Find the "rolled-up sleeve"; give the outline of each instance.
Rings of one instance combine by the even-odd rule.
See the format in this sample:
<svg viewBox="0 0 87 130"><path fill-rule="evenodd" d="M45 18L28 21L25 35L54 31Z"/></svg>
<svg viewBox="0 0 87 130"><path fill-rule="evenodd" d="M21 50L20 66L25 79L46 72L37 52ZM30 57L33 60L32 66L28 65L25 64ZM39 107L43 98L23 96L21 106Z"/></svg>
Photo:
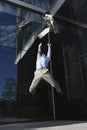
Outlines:
<svg viewBox="0 0 87 130"><path fill-rule="evenodd" d="M51 47L48 47L47 58L49 58L50 60L51 56Z"/></svg>
<svg viewBox="0 0 87 130"><path fill-rule="evenodd" d="M37 61L41 56L41 47L38 47L37 57Z"/></svg>

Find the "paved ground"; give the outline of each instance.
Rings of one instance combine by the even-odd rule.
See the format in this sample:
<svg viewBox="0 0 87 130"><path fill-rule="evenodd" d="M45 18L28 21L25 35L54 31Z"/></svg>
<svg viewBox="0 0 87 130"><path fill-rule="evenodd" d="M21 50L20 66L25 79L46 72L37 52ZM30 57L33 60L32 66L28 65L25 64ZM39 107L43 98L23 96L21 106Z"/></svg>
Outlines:
<svg viewBox="0 0 87 130"><path fill-rule="evenodd" d="M25 122L20 123L16 123L10 124L0 125L0 130L87 130L87 122L85 121L46 121L42 122L29 122L23 123Z"/></svg>

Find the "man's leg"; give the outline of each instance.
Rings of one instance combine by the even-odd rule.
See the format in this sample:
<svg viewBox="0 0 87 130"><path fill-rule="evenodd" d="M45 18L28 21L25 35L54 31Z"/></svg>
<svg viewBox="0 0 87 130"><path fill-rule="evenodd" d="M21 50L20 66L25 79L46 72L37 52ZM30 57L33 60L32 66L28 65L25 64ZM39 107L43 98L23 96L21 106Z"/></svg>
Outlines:
<svg viewBox="0 0 87 130"><path fill-rule="evenodd" d="M33 80L29 88L29 91L30 93L34 93L37 86L40 82L41 80L41 74L37 71L35 71L34 79Z"/></svg>
<svg viewBox="0 0 87 130"><path fill-rule="evenodd" d="M47 82L53 87L57 89L55 90L59 93L60 93L61 96L63 94L59 84L58 84L50 74L49 71L48 72L44 74L42 78Z"/></svg>

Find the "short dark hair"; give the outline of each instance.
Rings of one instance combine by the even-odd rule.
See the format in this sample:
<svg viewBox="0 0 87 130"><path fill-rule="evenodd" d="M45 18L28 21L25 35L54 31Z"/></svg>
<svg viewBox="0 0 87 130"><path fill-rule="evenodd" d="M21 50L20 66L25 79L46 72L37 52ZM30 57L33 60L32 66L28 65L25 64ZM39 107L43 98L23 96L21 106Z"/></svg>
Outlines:
<svg viewBox="0 0 87 130"><path fill-rule="evenodd" d="M46 56L47 52L41 52L41 54L45 54Z"/></svg>
<svg viewBox="0 0 87 130"><path fill-rule="evenodd" d="M47 53L47 51L43 49L42 49L41 53L46 55Z"/></svg>

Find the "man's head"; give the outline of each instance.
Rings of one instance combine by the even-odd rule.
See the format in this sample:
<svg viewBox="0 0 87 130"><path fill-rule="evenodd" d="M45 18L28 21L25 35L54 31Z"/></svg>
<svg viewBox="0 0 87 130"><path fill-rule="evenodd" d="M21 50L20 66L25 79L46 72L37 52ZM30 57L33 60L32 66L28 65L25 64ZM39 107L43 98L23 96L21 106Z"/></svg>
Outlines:
<svg viewBox="0 0 87 130"><path fill-rule="evenodd" d="M42 53L42 57L46 57L46 54Z"/></svg>
<svg viewBox="0 0 87 130"><path fill-rule="evenodd" d="M42 48L41 54L44 58L47 54L47 50L46 50Z"/></svg>

